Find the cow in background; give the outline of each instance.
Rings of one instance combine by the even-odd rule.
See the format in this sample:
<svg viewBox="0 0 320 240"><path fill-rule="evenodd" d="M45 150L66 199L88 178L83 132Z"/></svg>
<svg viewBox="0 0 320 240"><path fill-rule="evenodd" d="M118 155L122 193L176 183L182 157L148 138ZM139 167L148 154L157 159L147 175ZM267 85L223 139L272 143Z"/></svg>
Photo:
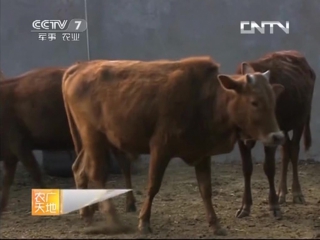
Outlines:
<svg viewBox="0 0 320 240"><path fill-rule="evenodd" d="M275 170L275 159L276 147L264 147L265 157L264 166L264 170L269 182L270 189L269 194L269 201L270 209L275 217L280 218L281 214L279 204L286 201L287 189L287 174L289 161L292 163L293 177L292 188L293 202L300 204L306 202L302 193L298 175L298 163L300 139L303 135L304 141L304 147L306 151L310 148L312 142L311 137L310 124L312 100L316 76L314 72L303 55L296 51L279 51L268 54L260 59L240 64L237 70L237 74L255 74L255 72L262 72L270 70L270 84L282 84L286 88L277 100L276 109L276 117L281 130L284 132L286 140L282 147L282 163L281 178L277 195L274 182ZM242 159L244 180L244 191L242 204L241 208L237 211L236 216L240 218L249 215L252 203L251 188L251 177L253 169L251 154L251 149L255 146L255 141L244 141L240 139L238 143ZM291 140L288 134L289 131L294 131ZM255 98L251 98L252 103L259 104ZM248 71L248 65L251 71Z"/></svg>
<svg viewBox="0 0 320 240"><path fill-rule="evenodd" d="M154 61L114 61L100 60L73 65L66 70L63 78L62 91L74 144L79 154L76 160L85 165L84 169L73 169L78 188L85 188L89 180L95 188L105 188L106 177L102 170L106 167L104 162L105 154L104 147L108 145L122 151L135 154L151 154L150 161L147 194L139 216L139 230L143 232L151 232L150 223L152 202L159 190L165 170L171 158L178 157L182 159L188 164L195 167L196 176L206 212L209 225L215 234L224 236L226 232L221 227L212 205L211 172L210 156L232 152L237 139L237 134L239 130L256 140L260 140L265 144L271 146L283 143L284 137L278 126L275 116L275 98L284 88L279 84L269 85L269 71L247 75L219 75L219 65L209 57L191 57L175 61L164 60ZM108 215L107 219L117 225L119 220L111 200L101 203ZM94 212L87 208L82 212L84 218L91 222ZM251 103L252 98L256 99L257 103Z"/></svg>
<svg viewBox="0 0 320 240"><path fill-rule="evenodd" d="M0 134L1 138L0 145L1 148L0 157L3 162L3 170L2 193L0 205L0 216L7 205L9 196L10 186L12 185L18 161L21 161L39 187L44 189L45 185L42 179L39 166L32 152L34 150L49 150L53 151L62 150L73 150L74 146L72 140L64 107L62 92L62 77L66 68L50 67L33 70L14 78L7 79L0 83ZM128 161L125 156L117 155L120 167L124 173L127 188L132 188L131 183L130 165L126 164ZM127 211L135 211L135 199L132 191L127 193Z"/></svg>
<svg viewBox="0 0 320 240"><path fill-rule="evenodd" d="M1 69L0 71L0 81L4 81L5 77ZM2 178L4 178L2 176L2 172L0 168L0 182L2 182ZM2 184L0 184L0 191L2 191Z"/></svg>
<svg viewBox="0 0 320 240"><path fill-rule="evenodd" d="M2 71L0 69L0 81L2 81L6 78L5 77Z"/></svg>

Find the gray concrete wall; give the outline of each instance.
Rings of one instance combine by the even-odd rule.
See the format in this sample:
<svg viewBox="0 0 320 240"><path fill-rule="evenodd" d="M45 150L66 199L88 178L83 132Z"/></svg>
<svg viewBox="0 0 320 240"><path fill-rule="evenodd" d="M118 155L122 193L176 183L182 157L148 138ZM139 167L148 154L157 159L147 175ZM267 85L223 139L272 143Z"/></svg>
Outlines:
<svg viewBox="0 0 320 240"><path fill-rule="evenodd" d="M136 59L147 60L163 58L176 59L192 55L210 55L222 64L222 71L232 73L240 61L254 59L270 51L289 49L295 49L303 52L316 72L320 77L320 30L317 21L320 10L320 1L316 0L303 1L297 0L268 1L260 0L245 0L239 1L227 0L94 0L88 0L88 18L91 59L101 58L116 59ZM37 0L1 0L1 67L7 76L16 75L35 67L57 65L68 65L75 61L87 58L85 33L81 34L79 42L64 42L60 39L53 42L43 41L38 41L36 33L31 33L31 22L36 19L61 19L84 18L84 0L57 0L53 1ZM277 28L274 35L240 35L240 22L245 20L261 21L263 20L290 21L290 34L287 35ZM314 104L311 125L313 136L313 146L309 155L317 160L320 152L320 108ZM214 158L223 161L239 160L239 155L237 147L232 153ZM320 101L320 85L319 80L316 85L314 96L315 103ZM253 151L257 161L262 159L261 144Z"/></svg>

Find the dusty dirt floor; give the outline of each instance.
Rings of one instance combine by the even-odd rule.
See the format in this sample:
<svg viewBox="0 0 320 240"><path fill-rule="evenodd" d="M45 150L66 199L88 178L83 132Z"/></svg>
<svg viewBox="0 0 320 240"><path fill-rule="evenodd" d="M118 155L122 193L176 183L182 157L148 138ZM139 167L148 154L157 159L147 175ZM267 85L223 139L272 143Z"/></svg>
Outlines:
<svg viewBox="0 0 320 240"><path fill-rule="evenodd" d="M66 215L54 217L37 217L31 216L31 189L33 185L27 173L20 167L11 191L10 204L1 221L0 235L2 239L7 238L81 238L85 239L96 238L210 238L222 238L212 235L206 220L204 207L199 193L195 177L194 169L184 164L171 162L166 172L160 192L154 200L151 222L153 234L147 235L140 235L137 231L138 213L125 213L125 195L119 196L115 201L124 223L133 228L134 232L120 235L88 235L82 232L85 228L83 222L79 216L78 211ZM212 163L213 203L222 224L227 230L228 234L225 238L311 238L316 232L320 232L320 163L300 161L299 174L303 191L307 201L307 205L297 205L293 204L290 190L292 175L290 170L288 182L289 192L286 203L282 205L283 220L275 220L269 214L267 200L268 192L268 183L263 171L263 164L255 164L252 185L253 199L254 203L250 217L239 219L235 218L235 213L241 203L243 184L241 164L222 164ZM146 167L138 174L133 176L134 192L137 199L137 206L140 211L145 191L147 175ZM58 188L74 188L73 179L54 178L46 176L47 187ZM111 177L111 187L116 188L124 188L124 182L121 175ZM103 221L101 214L96 212L95 221ZM280 164L277 164L277 173L276 178L278 183Z"/></svg>

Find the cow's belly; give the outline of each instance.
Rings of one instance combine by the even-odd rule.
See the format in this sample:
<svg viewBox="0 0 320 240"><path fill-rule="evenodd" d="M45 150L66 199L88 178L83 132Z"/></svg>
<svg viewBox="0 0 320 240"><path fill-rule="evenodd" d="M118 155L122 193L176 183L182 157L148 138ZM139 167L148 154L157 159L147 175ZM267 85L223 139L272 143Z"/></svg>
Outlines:
<svg viewBox="0 0 320 240"><path fill-rule="evenodd" d="M126 132L109 130L105 131L108 140L112 145L121 150L127 152L139 154L149 154L150 151L149 144L150 139L143 134L143 133L138 131L134 131L134 129L131 130Z"/></svg>
<svg viewBox="0 0 320 240"><path fill-rule="evenodd" d="M215 146L213 148L211 151L211 154L212 156L217 155L230 153L234 148L234 147L236 140L230 139L226 140L228 141L223 141L219 143Z"/></svg>
<svg viewBox="0 0 320 240"><path fill-rule="evenodd" d="M124 151L139 154L150 154L150 140L155 141L164 147L167 145L172 153L172 157L189 158L199 158L212 155L216 155L228 153L233 150L236 139L236 134L233 128L226 127L222 126L221 128L212 130L213 129L204 130L203 128L199 128L199 132L195 133L196 129L187 129L185 133L171 128L171 126L166 129L159 130L154 123L157 122L155 116L144 116L142 113L138 114L132 114L125 118L116 114L109 114L105 113L103 125L99 130L104 132L109 142L116 147ZM127 114L121 113L125 116Z"/></svg>
<svg viewBox="0 0 320 240"><path fill-rule="evenodd" d="M211 156L230 153L234 148L235 144L237 140L236 133L230 132L232 133L226 133L222 135L216 135L212 137L212 141L207 141L202 143L198 140L183 146L180 150L181 150L176 157L182 158L188 165L193 166L198 163L206 157Z"/></svg>

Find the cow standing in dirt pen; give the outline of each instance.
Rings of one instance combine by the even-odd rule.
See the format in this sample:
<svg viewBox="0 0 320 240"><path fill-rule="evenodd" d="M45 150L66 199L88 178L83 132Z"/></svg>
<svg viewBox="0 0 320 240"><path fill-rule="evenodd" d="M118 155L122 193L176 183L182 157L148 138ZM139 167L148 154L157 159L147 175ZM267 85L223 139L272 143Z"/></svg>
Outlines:
<svg viewBox="0 0 320 240"><path fill-rule="evenodd" d="M69 128L67 117L65 112L61 88L62 82L62 77L66 68L49 67L36 69L14 78L8 79L0 83L0 132L1 140L0 145L1 149L0 156L4 170L2 182L2 192L0 206L0 216L7 205L9 196L10 186L12 185L18 161L24 165L34 180L40 188L44 188L45 184L43 183L39 166L31 150L72 150L74 147ZM117 159L122 170L125 176L126 188L132 188L131 183L130 165L127 164L126 156L117 155ZM127 201L126 205L127 211L135 211L135 198L131 191L127 193Z"/></svg>
<svg viewBox="0 0 320 240"><path fill-rule="evenodd" d="M287 188L287 177L288 165L291 160L293 173L292 192L294 203L305 203L298 177L298 161L300 140L303 134L305 151L309 149L311 145L311 140L310 123L312 99L316 75L303 55L296 51L278 51L267 55L257 60L244 63L239 66L237 72L239 74L247 74L246 66L250 66L256 72L263 72L269 70L271 74L270 79L270 84L279 84L284 85L285 89L277 100L276 109L276 117L281 130L284 132L286 141L282 147L282 163L281 178L278 193L277 195L274 182L275 170L275 159L276 147L264 147L265 157L264 166L264 170L269 182L270 191L269 192L269 200L270 210L275 218L281 218L281 213L279 203L286 202ZM242 204L241 208L237 211L236 216L240 218L249 215L252 203L251 188L251 177L253 169L251 154L251 150L255 144L255 140L247 141L239 140L238 142L242 160L244 179L244 191ZM288 131L293 131L292 139L289 139ZM251 101L256 104L260 104L253 98Z"/></svg>
<svg viewBox="0 0 320 240"><path fill-rule="evenodd" d="M239 128L246 135L261 141L266 145L273 146L283 143L284 137L278 126L274 113L276 97L284 88L279 84L269 85L269 71L247 75L219 75L219 66L210 57L193 57L175 61L164 60L147 62L141 61L107 61L103 60L91 61L71 66L65 73L62 86L66 110L75 147L80 150L76 161L85 166L80 169L73 169L78 188L85 188L89 180L95 188L105 188L106 177L103 171L105 153L104 149L107 144L122 151L137 154L151 154L147 193L139 217L139 231L144 232L151 232L150 223L152 201L159 191L165 170L171 158L178 157L182 159L189 165L194 166L199 188L204 204L209 225L215 234L223 236L227 232L221 227L212 205L210 156L231 152L237 140ZM115 224L120 222L110 199L102 203L108 215L107 219ZM91 222L94 213L88 207L82 213L84 218ZM249 101L256 97L258 106ZM257 89L263 90L257 93Z"/></svg>

